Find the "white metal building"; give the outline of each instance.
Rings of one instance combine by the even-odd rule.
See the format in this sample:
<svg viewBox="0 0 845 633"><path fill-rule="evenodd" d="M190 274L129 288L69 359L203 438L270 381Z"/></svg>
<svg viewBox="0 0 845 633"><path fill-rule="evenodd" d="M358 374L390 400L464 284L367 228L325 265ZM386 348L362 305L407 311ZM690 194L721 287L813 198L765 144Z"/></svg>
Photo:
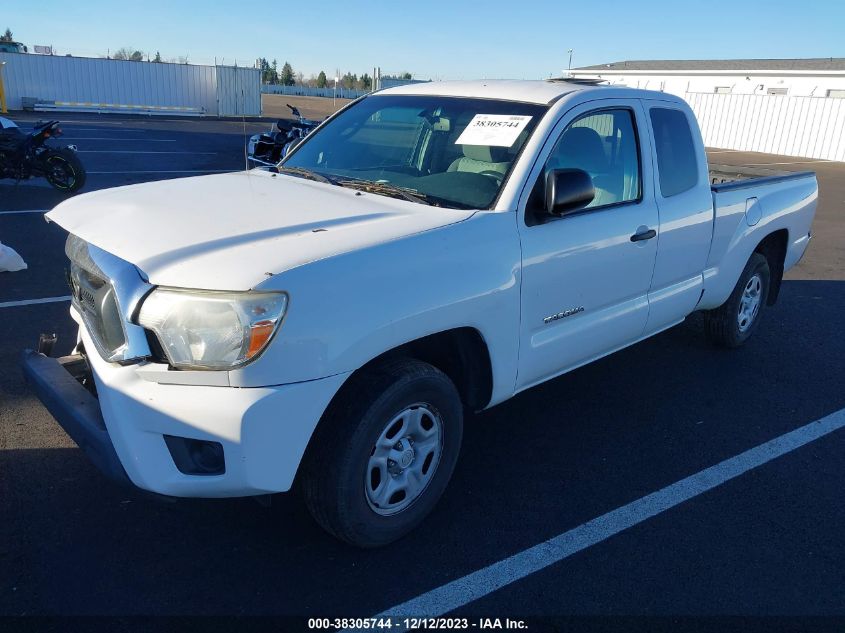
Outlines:
<svg viewBox="0 0 845 633"><path fill-rule="evenodd" d="M662 91L682 96L686 93L773 94L781 95L845 98L845 58L823 58L819 59L773 59L699 60L663 60L623 61L572 69L571 75L578 78L593 78L606 80L611 84Z"/></svg>
<svg viewBox="0 0 845 633"><path fill-rule="evenodd" d="M845 161L845 58L818 59L742 60L673 60L625 61L573 69L569 74L578 79L599 80L611 84L667 92L684 98L695 112L707 146L818 159Z"/></svg>
<svg viewBox="0 0 845 633"><path fill-rule="evenodd" d="M11 53L0 53L0 62L5 62L2 76L9 110L26 109L64 111L86 111L225 116L256 116L261 114L260 71L254 68L194 65Z"/></svg>

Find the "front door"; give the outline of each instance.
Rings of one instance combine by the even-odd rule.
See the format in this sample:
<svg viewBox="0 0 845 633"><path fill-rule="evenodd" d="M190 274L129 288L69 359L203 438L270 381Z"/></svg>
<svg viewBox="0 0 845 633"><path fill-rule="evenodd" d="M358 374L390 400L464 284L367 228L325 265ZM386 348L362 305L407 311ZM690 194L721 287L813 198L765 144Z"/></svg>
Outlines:
<svg viewBox="0 0 845 633"><path fill-rule="evenodd" d="M543 217L541 185L524 194L519 224L523 256L521 303L522 309L519 368L516 389L521 390L605 354L642 337L648 317L648 293L655 263L657 248L658 215L653 190L650 155L649 138L642 107L638 100L604 100L568 110L556 127L528 182L542 183L547 170L557 168L579 168L591 175L597 195L586 209L558 218Z"/></svg>

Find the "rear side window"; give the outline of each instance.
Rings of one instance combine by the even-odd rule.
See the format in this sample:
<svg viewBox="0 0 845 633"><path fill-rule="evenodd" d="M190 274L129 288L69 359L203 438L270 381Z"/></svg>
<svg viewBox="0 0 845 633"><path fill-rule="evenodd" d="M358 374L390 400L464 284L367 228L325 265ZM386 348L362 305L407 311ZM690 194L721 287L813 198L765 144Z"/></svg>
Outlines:
<svg viewBox="0 0 845 633"><path fill-rule="evenodd" d="M664 108L651 108L650 114L654 136L659 175L660 190L663 197L670 197L689 190L697 184L698 176L698 168L695 149L688 121L684 113L679 110Z"/></svg>

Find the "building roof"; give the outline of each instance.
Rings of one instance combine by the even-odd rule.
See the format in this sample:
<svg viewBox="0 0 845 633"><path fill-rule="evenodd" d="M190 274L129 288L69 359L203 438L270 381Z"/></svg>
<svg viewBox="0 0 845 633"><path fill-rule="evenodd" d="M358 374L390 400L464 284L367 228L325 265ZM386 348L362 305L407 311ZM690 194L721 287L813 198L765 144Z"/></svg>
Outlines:
<svg viewBox="0 0 845 633"><path fill-rule="evenodd" d="M750 71L748 70L805 72L818 71L845 71L845 58L832 58L776 59L737 59L715 60L630 60L580 67L571 70L576 71L708 71L714 70L719 71Z"/></svg>

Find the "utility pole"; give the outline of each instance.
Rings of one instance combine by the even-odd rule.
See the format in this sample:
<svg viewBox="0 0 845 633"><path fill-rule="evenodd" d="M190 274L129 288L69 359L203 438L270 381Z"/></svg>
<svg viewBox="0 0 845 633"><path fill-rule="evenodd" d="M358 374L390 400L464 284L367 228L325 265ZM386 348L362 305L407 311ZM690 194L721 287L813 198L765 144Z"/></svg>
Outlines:
<svg viewBox="0 0 845 633"><path fill-rule="evenodd" d="M0 113L7 114L7 105L5 95L5 90L3 82L2 74L3 68L7 62L4 61L0 61Z"/></svg>
<svg viewBox="0 0 845 633"><path fill-rule="evenodd" d="M571 78L571 73L572 59L573 49L568 49L569 58L568 67L568 74Z"/></svg>

